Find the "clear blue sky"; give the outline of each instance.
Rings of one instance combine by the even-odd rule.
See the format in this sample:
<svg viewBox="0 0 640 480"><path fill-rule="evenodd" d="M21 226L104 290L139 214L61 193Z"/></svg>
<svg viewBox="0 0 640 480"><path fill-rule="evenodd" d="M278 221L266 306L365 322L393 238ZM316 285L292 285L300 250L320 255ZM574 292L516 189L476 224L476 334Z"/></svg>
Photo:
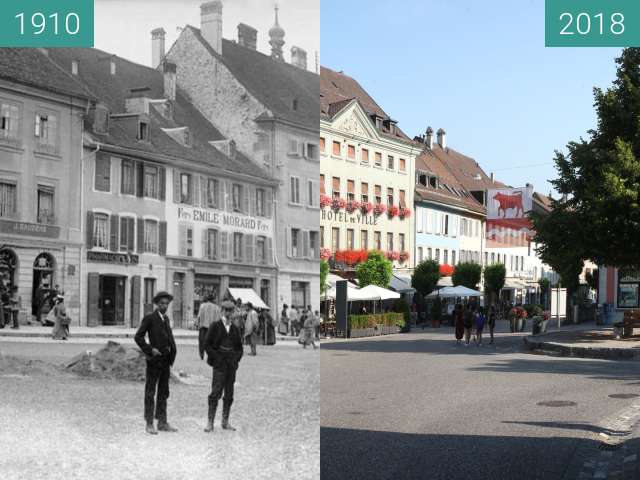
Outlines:
<svg viewBox="0 0 640 480"><path fill-rule="evenodd" d="M498 179L515 186L532 183L537 191L547 194L552 187L546 181L556 176L552 162L555 149L563 150L567 142L586 135L587 130L595 127L592 90L594 86L609 87L615 75L614 58L620 55L620 48L544 48L544 0L395 0L321 0L321 65L344 72L358 80L362 85L410 137L421 134L429 124L436 130L441 127L446 130L448 145L476 159L487 173L494 171Z"/></svg>

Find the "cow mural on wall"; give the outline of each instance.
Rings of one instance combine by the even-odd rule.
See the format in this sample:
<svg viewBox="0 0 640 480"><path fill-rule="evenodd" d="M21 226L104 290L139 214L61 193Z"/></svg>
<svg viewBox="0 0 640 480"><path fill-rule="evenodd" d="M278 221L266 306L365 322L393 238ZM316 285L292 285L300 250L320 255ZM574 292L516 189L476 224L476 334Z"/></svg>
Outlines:
<svg viewBox="0 0 640 480"><path fill-rule="evenodd" d="M487 191L487 243L487 247L517 247L526 246L533 236L532 225L526 213L532 210L533 196L533 187L523 187L521 188L495 189Z"/></svg>

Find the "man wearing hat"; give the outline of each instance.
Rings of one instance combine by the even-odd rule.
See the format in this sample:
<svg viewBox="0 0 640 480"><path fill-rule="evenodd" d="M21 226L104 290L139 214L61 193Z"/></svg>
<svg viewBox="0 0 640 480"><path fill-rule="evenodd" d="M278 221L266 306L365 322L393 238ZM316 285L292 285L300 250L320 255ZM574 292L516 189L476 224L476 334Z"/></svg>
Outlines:
<svg viewBox="0 0 640 480"><path fill-rule="evenodd" d="M158 434L153 424L154 416L158 421L158 431L174 432L178 431L167 423L167 400L169 396L169 387L170 369L176 358L177 350L168 317L166 313L173 296L165 291L161 291L152 299L157 308L150 314L144 317L135 336L135 341L147 358L145 393L145 403L144 416L147 424L146 431L150 434ZM144 339L148 335L149 343Z"/></svg>
<svg viewBox="0 0 640 480"><path fill-rule="evenodd" d="M229 300L222 302L222 320L212 324L208 330L205 342L205 348L208 357L207 361L209 365L213 367L212 384L212 391L208 398L208 422L204 432L213 432L214 423L218 402L224 391L222 428L231 431L236 430L229 423L230 408L233 402L234 385L238 366L243 354L242 338L239 329L232 321L235 305Z"/></svg>
<svg viewBox="0 0 640 480"><path fill-rule="evenodd" d="M204 343L208 329L214 323L221 319L221 309L213 302L215 298L213 294L207 294L202 304L201 304L198 312L197 323L199 331L199 350L200 358L204 360Z"/></svg>

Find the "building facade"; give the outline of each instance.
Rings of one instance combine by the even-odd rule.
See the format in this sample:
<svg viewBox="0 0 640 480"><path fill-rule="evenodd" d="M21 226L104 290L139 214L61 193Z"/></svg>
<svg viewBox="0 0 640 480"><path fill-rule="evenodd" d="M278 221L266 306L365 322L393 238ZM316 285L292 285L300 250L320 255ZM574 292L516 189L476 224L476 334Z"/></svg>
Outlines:
<svg viewBox="0 0 640 480"><path fill-rule="evenodd" d="M7 49L0 49L0 64L4 73L0 83L0 275L6 286L17 286L22 302L19 317L21 322L31 321L35 310L34 293L41 284L46 289L58 288L64 292L68 313L74 325L80 320L81 235L81 208L78 200L81 194L81 150L84 113L91 95L70 76L59 70L49 59L46 51L37 49Z"/></svg>
<svg viewBox="0 0 640 480"><path fill-rule="evenodd" d="M236 141L237 149L279 182L273 203L274 259L278 272L276 284L271 287L277 292L278 310L283 304L318 307L319 303L319 184L317 176L319 163L318 140L318 76L306 69L306 52L294 46L291 50L291 64L285 62L283 53L284 31L278 23L277 12L275 25L269 32L272 55L266 55L256 50L257 31L244 24L238 25L238 42L222 39L222 3L218 0L201 5L201 29L186 26L170 50L157 56L178 64L177 84L186 92L202 114L226 136Z"/></svg>
<svg viewBox="0 0 640 480"><path fill-rule="evenodd" d="M351 261L342 258L355 251L381 250L392 260L396 274L409 273L414 264L414 206L415 158L421 149L397 127L397 123L387 115L355 80L345 75L323 67L321 72L320 171L320 191L323 203L320 220L321 245L331 255L334 268L350 267Z"/></svg>

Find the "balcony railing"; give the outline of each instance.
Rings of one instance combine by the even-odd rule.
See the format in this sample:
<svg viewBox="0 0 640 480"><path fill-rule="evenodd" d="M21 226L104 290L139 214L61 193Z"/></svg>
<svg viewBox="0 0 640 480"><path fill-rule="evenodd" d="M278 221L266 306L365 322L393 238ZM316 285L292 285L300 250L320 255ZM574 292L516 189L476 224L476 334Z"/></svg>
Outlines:
<svg viewBox="0 0 640 480"><path fill-rule="evenodd" d="M50 225L54 225L56 224L56 220L54 215L49 213L45 213L43 212L38 214L37 219L37 223L42 224Z"/></svg>

